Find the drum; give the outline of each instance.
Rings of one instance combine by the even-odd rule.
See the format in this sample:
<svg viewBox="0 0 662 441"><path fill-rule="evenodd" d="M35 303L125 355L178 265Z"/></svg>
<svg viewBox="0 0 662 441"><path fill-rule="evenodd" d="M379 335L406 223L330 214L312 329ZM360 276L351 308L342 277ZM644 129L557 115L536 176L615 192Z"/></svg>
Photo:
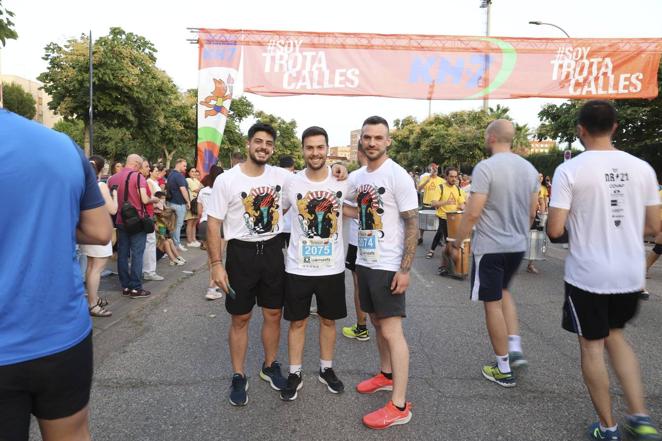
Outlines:
<svg viewBox="0 0 662 441"><path fill-rule="evenodd" d="M419 210L419 229L427 231L437 231L439 223L439 219L436 215L436 210Z"/></svg>
<svg viewBox="0 0 662 441"><path fill-rule="evenodd" d="M547 249L547 244L546 233L543 231L533 230L529 230L528 246L524 256L524 260L545 260L545 256Z"/></svg>
<svg viewBox="0 0 662 441"><path fill-rule="evenodd" d="M449 268L450 275L455 278L465 279L469 275L470 267L471 245L471 239L464 239L462 248L456 249L453 247L448 247L449 251L451 254L449 260L450 263ZM447 242L453 242L456 240L451 238Z"/></svg>
<svg viewBox="0 0 662 441"><path fill-rule="evenodd" d="M447 217L448 238L456 238L459 230L459 226L463 215L463 211L454 211L446 213Z"/></svg>

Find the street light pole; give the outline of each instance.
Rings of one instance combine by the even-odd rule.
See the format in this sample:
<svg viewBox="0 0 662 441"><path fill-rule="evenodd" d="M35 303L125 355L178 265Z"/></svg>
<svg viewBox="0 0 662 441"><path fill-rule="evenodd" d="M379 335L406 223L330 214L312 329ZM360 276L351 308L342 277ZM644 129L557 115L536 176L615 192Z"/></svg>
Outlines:
<svg viewBox="0 0 662 441"><path fill-rule="evenodd" d="M485 33L486 37L490 37L491 14L491 10L492 0L481 0L480 8L486 8L486 28ZM485 71L484 76L485 84L489 84L489 54L485 54ZM488 113L489 107L489 100L486 94L483 99L483 110Z"/></svg>
<svg viewBox="0 0 662 441"><path fill-rule="evenodd" d="M89 152L90 156L94 154L93 140L93 136L94 132L93 127L93 49L92 36L92 32L90 29L89 36L89 42L88 40L89 48L89 116Z"/></svg>
<svg viewBox="0 0 662 441"><path fill-rule="evenodd" d="M529 24L541 26L539 25L545 25L554 27L558 29L565 34L567 38L571 38L570 36L564 29L557 25L550 23L538 21L529 21Z"/></svg>

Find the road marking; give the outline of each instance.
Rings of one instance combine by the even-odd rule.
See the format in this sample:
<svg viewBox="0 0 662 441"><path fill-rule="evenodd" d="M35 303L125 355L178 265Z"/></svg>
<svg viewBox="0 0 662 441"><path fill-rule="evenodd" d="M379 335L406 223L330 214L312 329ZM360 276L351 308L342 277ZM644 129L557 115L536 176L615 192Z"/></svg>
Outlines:
<svg viewBox="0 0 662 441"><path fill-rule="evenodd" d="M428 282L417 270L412 267L410 271L412 274L424 284L426 288L432 288L434 287L432 283Z"/></svg>

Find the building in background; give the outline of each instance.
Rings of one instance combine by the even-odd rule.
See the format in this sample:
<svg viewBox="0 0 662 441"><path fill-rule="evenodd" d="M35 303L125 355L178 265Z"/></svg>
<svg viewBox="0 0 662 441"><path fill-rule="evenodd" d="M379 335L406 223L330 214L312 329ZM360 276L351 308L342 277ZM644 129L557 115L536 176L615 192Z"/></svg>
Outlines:
<svg viewBox="0 0 662 441"><path fill-rule="evenodd" d="M40 88L44 85L41 82L29 80L18 76L10 75L0 75L0 81L5 85L13 83L18 85L33 96L36 104L36 113L33 120L37 121L50 128L56 123L62 119L62 117L53 113L48 107L48 103L51 101L51 97Z"/></svg>
<svg viewBox="0 0 662 441"><path fill-rule="evenodd" d="M534 140L530 140L530 145L526 152L526 155L535 154L547 154L552 150L557 148L557 144L556 141L548 139L538 141L540 140L532 139Z"/></svg>

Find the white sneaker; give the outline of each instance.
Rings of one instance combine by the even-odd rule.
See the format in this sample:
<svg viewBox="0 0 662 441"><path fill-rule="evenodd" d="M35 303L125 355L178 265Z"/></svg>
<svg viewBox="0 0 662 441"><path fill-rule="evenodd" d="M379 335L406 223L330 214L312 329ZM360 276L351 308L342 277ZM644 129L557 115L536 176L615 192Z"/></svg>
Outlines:
<svg viewBox="0 0 662 441"><path fill-rule="evenodd" d="M186 261L178 259L174 261L176 266L181 266L185 265Z"/></svg>
<svg viewBox="0 0 662 441"><path fill-rule="evenodd" d="M208 288L205 298L208 300L213 300L222 299L223 295L222 292L219 291L215 288Z"/></svg>
<svg viewBox="0 0 662 441"><path fill-rule="evenodd" d="M165 278L159 275L155 272L151 273L143 273L143 280L150 281L161 281Z"/></svg>
<svg viewBox="0 0 662 441"><path fill-rule="evenodd" d="M179 256L175 259L180 262L185 263L187 262L183 257Z"/></svg>
<svg viewBox="0 0 662 441"><path fill-rule="evenodd" d="M179 244L178 247L179 250L184 252L189 250L186 248L181 244Z"/></svg>
<svg viewBox="0 0 662 441"><path fill-rule="evenodd" d="M197 241L192 242L188 242L187 245L190 248L198 248L202 245L201 244L200 242L196 240Z"/></svg>

